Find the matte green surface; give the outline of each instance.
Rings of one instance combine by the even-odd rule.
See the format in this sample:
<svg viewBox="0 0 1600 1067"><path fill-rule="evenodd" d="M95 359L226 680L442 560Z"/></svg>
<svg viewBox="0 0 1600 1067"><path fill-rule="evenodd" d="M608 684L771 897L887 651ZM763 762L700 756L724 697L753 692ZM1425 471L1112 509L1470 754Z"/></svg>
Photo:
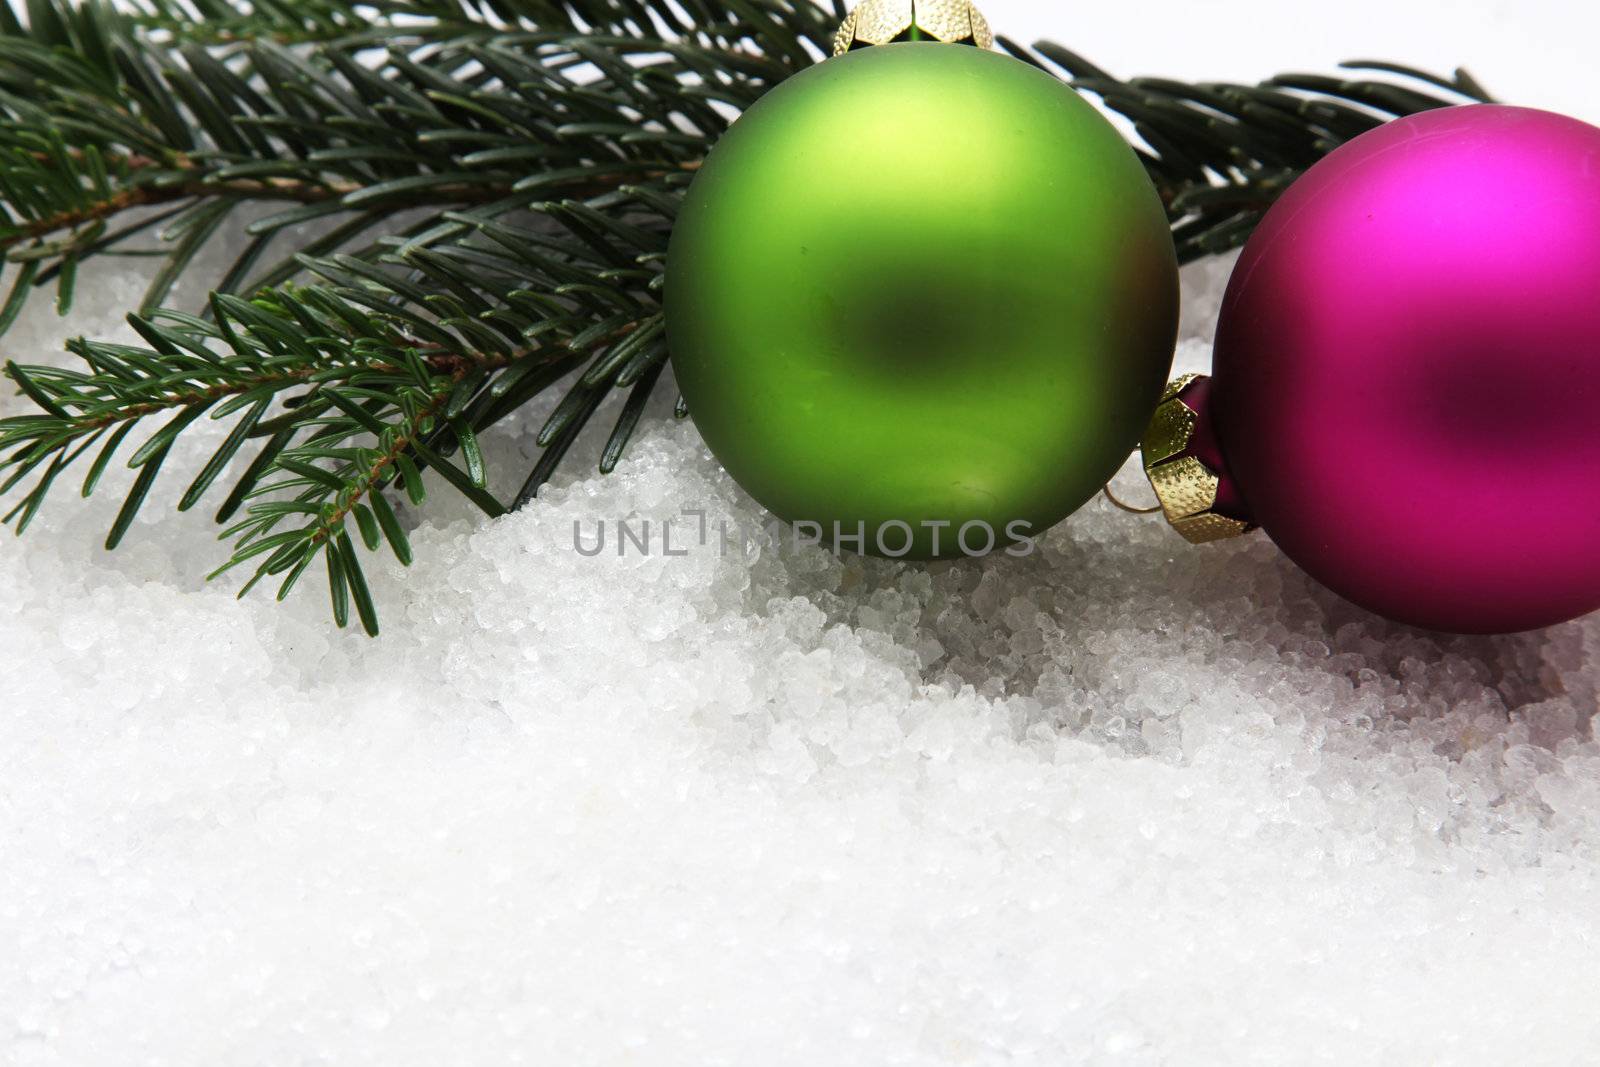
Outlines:
<svg viewBox="0 0 1600 1067"><path fill-rule="evenodd" d="M1108 121L1055 79L1007 56L970 47L908 42L855 51L798 74L759 101L715 147L689 193L671 242L666 290L668 333L677 380L706 443L742 487L780 518L854 530L896 520L918 529L915 558L934 554L925 521L985 521L998 533L1017 520L1040 534L1094 495L1133 449L1167 376L1176 334L1178 270L1164 212L1140 163ZM897 528L884 535L896 555L904 536ZM953 554L951 530L944 532L939 555Z"/></svg>

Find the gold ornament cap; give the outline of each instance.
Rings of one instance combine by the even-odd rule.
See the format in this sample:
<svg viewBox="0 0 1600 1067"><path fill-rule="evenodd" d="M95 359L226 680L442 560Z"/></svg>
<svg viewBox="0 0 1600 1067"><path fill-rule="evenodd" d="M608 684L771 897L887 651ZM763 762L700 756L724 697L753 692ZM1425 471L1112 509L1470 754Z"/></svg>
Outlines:
<svg viewBox="0 0 1600 1067"><path fill-rule="evenodd" d="M837 56L861 47L886 44L897 41L926 39L953 44L969 44L986 49L993 47L995 37L983 15L968 0L863 0L850 14L835 36L833 54Z"/></svg>
<svg viewBox="0 0 1600 1067"><path fill-rule="evenodd" d="M1168 523L1189 542L1199 544L1240 536L1256 528L1250 522L1216 511L1225 473L1215 470L1194 453L1196 433L1206 413L1204 400L1185 403L1185 395L1194 386L1209 382L1204 376L1189 374L1172 381L1164 392L1141 443L1142 463Z"/></svg>

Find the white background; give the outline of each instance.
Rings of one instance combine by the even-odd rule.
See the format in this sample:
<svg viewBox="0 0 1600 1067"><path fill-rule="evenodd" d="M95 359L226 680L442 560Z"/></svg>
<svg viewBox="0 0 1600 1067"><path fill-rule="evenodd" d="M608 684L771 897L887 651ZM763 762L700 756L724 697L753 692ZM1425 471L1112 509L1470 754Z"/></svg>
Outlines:
<svg viewBox="0 0 1600 1067"><path fill-rule="evenodd" d="M1600 75L1594 62L1600 45L1600 5L1589 0L1315 0L1099 0L989 0L979 6L997 32L1026 43L1044 37L1065 45L1119 77L1154 74L1192 80L1252 81L1290 70L1326 73L1344 59L1385 59L1444 73L1464 65L1500 100L1563 111L1594 121L1600 120Z"/></svg>

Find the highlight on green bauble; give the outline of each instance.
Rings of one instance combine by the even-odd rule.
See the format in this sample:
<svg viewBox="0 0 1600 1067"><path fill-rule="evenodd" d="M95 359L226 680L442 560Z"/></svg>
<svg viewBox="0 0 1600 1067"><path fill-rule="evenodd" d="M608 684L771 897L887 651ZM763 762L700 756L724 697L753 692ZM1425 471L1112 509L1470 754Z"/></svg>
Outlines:
<svg viewBox="0 0 1600 1067"><path fill-rule="evenodd" d="M694 181L672 233L666 276L666 325L673 369L690 415L711 451L743 489L780 519L807 526L842 549L923 560L1025 545L1095 496L1133 450L1169 373L1177 326L1178 265L1162 202L1134 151L1103 116L1058 79L997 51L930 40L906 40L851 50L791 77L751 107L716 144Z"/></svg>

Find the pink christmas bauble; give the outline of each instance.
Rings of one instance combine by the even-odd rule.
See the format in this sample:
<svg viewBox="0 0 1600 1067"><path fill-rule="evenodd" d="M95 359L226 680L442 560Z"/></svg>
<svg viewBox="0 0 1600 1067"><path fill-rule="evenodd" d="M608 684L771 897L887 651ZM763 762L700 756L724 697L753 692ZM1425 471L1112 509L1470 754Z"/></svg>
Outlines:
<svg viewBox="0 0 1600 1067"><path fill-rule="evenodd" d="M1434 111L1391 122L1338 149L1299 180L1270 211L1242 254L1226 295L1218 332L1209 411L1225 465L1246 511L1297 564L1337 593L1377 613L1424 628L1457 632L1511 632L1549 625L1600 609L1600 130L1566 116L1484 104Z"/></svg>

